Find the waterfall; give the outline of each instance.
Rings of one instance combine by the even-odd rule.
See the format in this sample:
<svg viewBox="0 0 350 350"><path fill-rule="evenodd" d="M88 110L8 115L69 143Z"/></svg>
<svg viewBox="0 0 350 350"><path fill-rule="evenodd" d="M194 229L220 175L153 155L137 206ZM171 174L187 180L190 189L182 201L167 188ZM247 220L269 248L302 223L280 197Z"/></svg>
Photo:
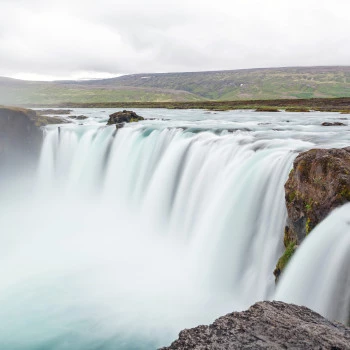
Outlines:
<svg viewBox="0 0 350 350"><path fill-rule="evenodd" d="M275 286L272 272L283 249L281 236L286 218L283 187L298 149L310 147L310 142L288 138L266 138L264 132L254 135L248 131L229 133L224 129L198 132L193 129L164 124L160 127L139 123L116 131L113 126L73 125L46 128L39 169L31 189L8 188L0 200L0 210L7 213L0 223L0 311L0 347L6 349L88 349L152 349L171 342L181 329L211 322L214 318L234 310L242 310L259 300L274 298ZM303 250L301 248L285 275L290 275ZM277 294L284 296L285 277Z"/></svg>
<svg viewBox="0 0 350 350"><path fill-rule="evenodd" d="M342 322L349 322L350 318L350 272L349 268L350 262L350 204L347 204L342 207L333 211L330 215L313 230L298 249L283 275L276 292L275 299L307 306L332 320L336 320Z"/></svg>

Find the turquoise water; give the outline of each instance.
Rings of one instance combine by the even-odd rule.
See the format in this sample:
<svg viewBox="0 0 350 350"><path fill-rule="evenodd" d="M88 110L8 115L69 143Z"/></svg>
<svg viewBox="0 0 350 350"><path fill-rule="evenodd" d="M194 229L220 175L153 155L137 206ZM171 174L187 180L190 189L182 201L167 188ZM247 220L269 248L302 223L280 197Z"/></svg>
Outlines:
<svg viewBox="0 0 350 350"><path fill-rule="evenodd" d="M171 343L182 329L212 322L216 318L229 312L245 309L258 300L273 299L275 291L273 269L283 249L283 232L286 216L283 187L297 153L314 147L341 147L349 145L349 126L327 129L319 124L324 121L334 121L344 116L333 113L259 113L246 111L224 112L210 112L194 110L135 110L147 120L127 125L117 133L114 126L105 127L109 114L115 111L107 109L76 109L71 115L87 115L88 119L58 126L47 126L39 167L34 179L18 180L3 190L0 200L0 210L3 215L0 222L0 349L154 349Z"/></svg>

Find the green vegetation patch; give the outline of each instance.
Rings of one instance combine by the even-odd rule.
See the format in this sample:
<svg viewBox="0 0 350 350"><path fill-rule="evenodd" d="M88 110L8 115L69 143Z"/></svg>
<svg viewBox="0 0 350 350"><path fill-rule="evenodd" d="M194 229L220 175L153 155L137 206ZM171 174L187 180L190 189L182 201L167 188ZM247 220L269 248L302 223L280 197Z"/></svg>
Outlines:
<svg viewBox="0 0 350 350"><path fill-rule="evenodd" d="M295 252L296 244L295 242L291 242L286 249L284 253L280 258L277 263L276 268L280 273L285 269L287 265L294 253Z"/></svg>

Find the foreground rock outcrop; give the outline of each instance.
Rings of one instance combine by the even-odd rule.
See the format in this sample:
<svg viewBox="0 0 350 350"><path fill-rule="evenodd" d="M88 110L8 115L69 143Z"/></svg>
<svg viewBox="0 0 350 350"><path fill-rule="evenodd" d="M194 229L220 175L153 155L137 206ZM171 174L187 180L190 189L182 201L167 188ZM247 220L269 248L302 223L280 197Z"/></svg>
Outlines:
<svg viewBox="0 0 350 350"><path fill-rule="evenodd" d="M338 323L329 321L308 308L274 301L274 302L258 302L245 312L235 312L219 318L212 324L208 326L199 326L195 328L183 330L179 335L179 339L175 341L168 347L161 348L164 350L223 350L246 349L321 349L346 350L350 349L350 328Z"/></svg>
<svg viewBox="0 0 350 350"><path fill-rule="evenodd" d="M107 125L111 125L116 124L116 127L119 128L123 127L125 123L136 122L140 121L145 119L135 113L136 112L124 110L111 114L109 117L109 121L108 119Z"/></svg>
<svg viewBox="0 0 350 350"><path fill-rule="evenodd" d="M288 215L287 226L285 227L284 242L286 251L277 264L274 273L277 279L296 248L317 224L323 220L332 210L350 201L350 147L340 149L313 149L302 153L295 159L293 168L285 185L285 196Z"/></svg>

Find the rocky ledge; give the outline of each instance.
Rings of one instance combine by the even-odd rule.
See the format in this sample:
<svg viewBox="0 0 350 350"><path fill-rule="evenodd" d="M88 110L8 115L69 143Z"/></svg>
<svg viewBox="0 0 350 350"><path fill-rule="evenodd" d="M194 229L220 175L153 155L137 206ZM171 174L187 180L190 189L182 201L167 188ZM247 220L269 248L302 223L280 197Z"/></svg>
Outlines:
<svg viewBox="0 0 350 350"><path fill-rule="evenodd" d="M174 341L169 347L165 347L160 350L223 350L246 349L313 349L346 350L350 349L350 328L335 322L331 322L307 308L281 302L265 302L256 303L249 310L241 312L235 312L219 318L212 324L208 326L201 326L191 329L187 329L180 332L178 340Z"/></svg>
<svg viewBox="0 0 350 350"><path fill-rule="evenodd" d="M293 168L285 185L285 196L288 216L287 225L285 228L284 237L285 252L278 262L274 273L277 279L283 270L297 247L316 225L320 222L334 209L350 201L350 147L340 149L312 149L306 152L301 153L294 161Z"/></svg>
<svg viewBox="0 0 350 350"><path fill-rule="evenodd" d="M124 110L111 114L109 117L109 121L108 119L107 125L111 125L115 124L117 128L119 128L123 127L125 123L136 122L140 121L145 119L135 113L136 112Z"/></svg>

